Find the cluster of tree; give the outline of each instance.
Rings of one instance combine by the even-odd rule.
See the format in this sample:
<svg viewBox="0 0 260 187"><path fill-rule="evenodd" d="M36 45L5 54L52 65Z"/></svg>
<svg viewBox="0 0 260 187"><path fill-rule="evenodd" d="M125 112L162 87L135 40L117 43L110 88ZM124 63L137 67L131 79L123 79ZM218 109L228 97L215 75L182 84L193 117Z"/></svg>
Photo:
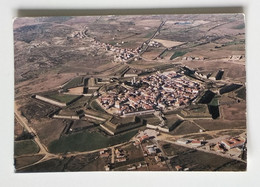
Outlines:
<svg viewBox="0 0 260 187"><path fill-rule="evenodd" d="M22 131L24 132L14 140L17 141L30 139L33 139L34 137L34 135L33 134L26 131Z"/></svg>

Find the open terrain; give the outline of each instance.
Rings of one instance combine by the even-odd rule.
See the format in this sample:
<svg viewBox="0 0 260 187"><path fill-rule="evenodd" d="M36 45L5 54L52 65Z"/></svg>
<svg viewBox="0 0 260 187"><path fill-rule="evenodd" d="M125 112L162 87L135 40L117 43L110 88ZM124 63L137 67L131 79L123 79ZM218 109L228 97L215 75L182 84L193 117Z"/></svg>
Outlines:
<svg viewBox="0 0 260 187"><path fill-rule="evenodd" d="M245 31L244 16L240 14L223 14L187 15L158 15L98 16L17 18L14 22L15 114L14 129L14 151L15 167L17 172L98 171L189 171L246 171L246 106Z"/></svg>

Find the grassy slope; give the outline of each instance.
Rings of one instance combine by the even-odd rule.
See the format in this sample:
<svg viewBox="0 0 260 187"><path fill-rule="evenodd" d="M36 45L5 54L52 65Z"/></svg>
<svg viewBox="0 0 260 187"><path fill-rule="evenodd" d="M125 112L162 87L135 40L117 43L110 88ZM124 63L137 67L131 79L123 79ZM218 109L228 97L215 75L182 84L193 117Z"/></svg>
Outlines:
<svg viewBox="0 0 260 187"><path fill-rule="evenodd" d="M178 51L174 52L174 53L170 58L170 60L172 60L178 57L185 55L187 52L183 51Z"/></svg>
<svg viewBox="0 0 260 187"><path fill-rule="evenodd" d="M114 136L110 137L103 136L102 134L95 132L91 132L93 133L87 132L87 131L74 134L68 136L64 136L62 137L58 140L53 141L49 146L49 151L53 153L60 153L78 151L88 151L98 149L125 142L129 141L137 132L137 130L135 130L129 132Z"/></svg>
<svg viewBox="0 0 260 187"><path fill-rule="evenodd" d="M23 155L26 154L31 154L39 152L39 148L33 140L22 140L24 141L15 142L14 145L14 155L17 156Z"/></svg>
<svg viewBox="0 0 260 187"><path fill-rule="evenodd" d="M47 96L51 99L53 99L63 103L67 103L74 99L78 97L77 95L68 95L60 94L56 93L58 94L52 94Z"/></svg>

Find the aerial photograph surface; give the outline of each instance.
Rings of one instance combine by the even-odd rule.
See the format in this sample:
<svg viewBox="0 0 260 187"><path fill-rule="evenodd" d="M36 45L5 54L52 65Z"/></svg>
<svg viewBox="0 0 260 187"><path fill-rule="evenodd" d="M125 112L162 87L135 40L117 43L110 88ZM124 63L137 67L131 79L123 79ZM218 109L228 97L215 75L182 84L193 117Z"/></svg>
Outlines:
<svg viewBox="0 0 260 187"><path fill-rule="evenodd" d="M245 23L243 14L166 14L164 15L117 15L95 16L27 17L16 18L13 23L14 45L15 90L14 103L14 167L16 173L35 172L98 171L187 171L246 171L247 165L246 100Z"/></svg>

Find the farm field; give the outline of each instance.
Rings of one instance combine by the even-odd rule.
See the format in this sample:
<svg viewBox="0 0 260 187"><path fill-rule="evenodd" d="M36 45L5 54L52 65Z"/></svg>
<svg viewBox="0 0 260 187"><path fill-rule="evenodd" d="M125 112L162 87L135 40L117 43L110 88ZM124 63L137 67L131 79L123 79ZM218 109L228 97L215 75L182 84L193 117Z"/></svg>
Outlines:
<svg viewBox="0 0 260 187"><path fill-rule="evenodd" d="M45 102L42 102L32 98L28 98L28 101L24 104L23 105L20 109L21 112L28 121L41 121L41 119L46 117L53 112L59 109L59 107L52 105L49 104Z"/></svg>
<svg viewBox="0 0 260 187"><path fill-rule="evenodd" d="M183 44L183 42L178 42L169 40L155 39L153 40L155 41L162 44L164 47L169 48Z"/></svg>
<svg viewBox="0 0 260 187"><path fill-rule="evenodd" d="M14 132L14 136L15 138L20 136L20 134L21 136L24 130L20 123L15 119Z"/></svg>
<svg viewBox="0 0 260 187"><path fill-rule="evenodd" d="M38 153L39 152L39 148L36 143L32 140L24 140L16 142L14 144L14 155L17 156L23 155L30 154Z"/></svg>
<svg viewBox="0 0 260 187"><path fill-rule="evenodd" d="M107 161L103 158L99 158L99 152L94 152L96 153L92 153L73 157L75 156L61 159L53 159L40 163L37 164L33 166L30 166L26 168L18 170L18 172L45 172L66 171L104 171L104 167Z"/></svg>
<svg viewBox="0 0 260 187"><path fill-rule="evenodd" d="M92 102L91 100L89 106L96 111L101 112L103 112L104 114L105 111L97 102L96 100L92 100Z"/></svg>
<svg viewBox="0 0 260 187"><path fill-rule="evenodd" d="M68 103L77 98L79 96L75 95L68 95L56 93L51 93L46 95L44 95L51 99L64 103Z"/></svg>
<svg viewBox="0 0 260 187"><path fill-rule="evenodd" d="M66 90L67 89L68 89L72 88L77 87L83 84L84 78L85 77L77 77L75 78L74 78L69 81L62 86L62 88Z"/></svg>
<svg viewBox="0 0 260 187"><path fill-rule="evenodd" d="M184 154L180 154L176 157L171 160L171 165L174 167L178 165L180 165L185 168L189 168L190 171L221 171L229 169L229 170L233 171L242 170L242 171L246 170L246 164L242 162L234 161L231 159L226 158L212 154L194 150L190 149ZM199 159L196 158L201 158Z"/></svg>
<svg viewBox="0 0 260 187"><path fill-rule="evenodd" d="M172 60L178 57L180 57L186 54L188 52L182 51L177 51L175 52L174 52L172 56L171 55L170 60Z"/></svg>
<svg viewBox="0 0 260 187"><path fill-rule="evenodd" d="M161 141L162 142L158 142L162 145L163 150L166 154L168 156L177 155L184 154L184 153L189 151L189 149L185 147L179 146L172 144Z"/></svg>
<svg viewBox="0 0 260 187"><path fill-rule="evenodd" d="M35 155L33 156L20 156L16 158L15 159L15 168L18 169L23 167L34 163L38 161L44 157L43 155Z"/></svg>
<svg viewBox="0 0 260 187"><path fill-rule="evenodd" d="M29 172L51 172L60 171L64 171L63 169L66 163L69 159L63 159L65 160L57 159L50 159L52 160L45 161L35 165L27 167L23 169L18 170L18 172L24 173Z"/></svg>
<svg viewBox="0 0 260 187"><path fill-rule="evenodd" d="M223 118L227 120L245 120L246 118L246 103L241 103L243 102L231 105L225 105L221 107L222 111Z"/></svg>
<svg viewBox="0 0 260 187"><path fill-rule="evenodd" d="M236 91L237 95L237 97L242 98L240 99L246 100L246 88L244 87Z"/></svg>
<svg viewBox="0 0 260 187"><path fill-rule="evenodd" d="M129 169L129 165L130 166L134 164L136 164L144 161L144 158L143 153L140 148L141 147L137 148L132 144L128 145L119 147L124 150L128 156L127 155L127 160L124 162L116 162L114 166L116 171L123 171L123 170L127 165Z"/></svg>
<svg viewBox="0 0 260 187"><path fill-rule="evenodd" d="M44 145L47 147L49 144L51 142L57 139L61 136L63 131L65 127L67 122L60 119L44 119L39 123L35 123L31 125L37 132L39 137Z"/></svg>
<svg viewBox="0 0 260 187"><path fill-rule="evenodd" d="M227 120L215 119L217 120L193 120L197 123L204 128L211 131L212 130L230 129L245 129L246 127L246 121L244 120L237 121Z"/></svg>

